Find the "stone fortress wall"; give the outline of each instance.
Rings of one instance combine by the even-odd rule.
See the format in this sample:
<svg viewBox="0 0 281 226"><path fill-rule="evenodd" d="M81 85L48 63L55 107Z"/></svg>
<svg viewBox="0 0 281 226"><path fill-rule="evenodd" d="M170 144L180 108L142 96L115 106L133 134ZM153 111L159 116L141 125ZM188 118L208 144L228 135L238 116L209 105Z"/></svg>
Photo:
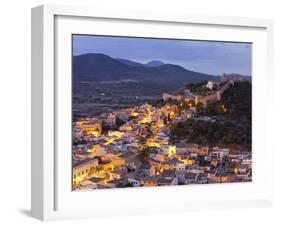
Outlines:
<svg viewBox="0 0 281 226"><path fill-rule="evenodd" d="M207 107L208 102L211 101L220 101L221 99L221 95L230 87L234 85L234 80L228 80L224 86L220 88L221 89L212 94L206 96L200 95L189 96L179 95L175 95L167 93L163 93L162 96L162 97L164 101L168 101L169 99L174 100L180 101L182 100L186 102L192 100L194 101L196 105L200 103L202 103L204 107Z"/></svg>

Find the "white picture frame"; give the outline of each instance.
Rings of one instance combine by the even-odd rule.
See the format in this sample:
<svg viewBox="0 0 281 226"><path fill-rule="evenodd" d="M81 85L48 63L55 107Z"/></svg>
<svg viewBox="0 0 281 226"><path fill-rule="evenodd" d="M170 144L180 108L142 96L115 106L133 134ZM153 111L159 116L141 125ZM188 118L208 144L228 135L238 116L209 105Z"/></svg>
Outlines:
<svg viewBox="0 0 281 226"><path fill-rule="evenodd" d="M268 108L270 101L265 103L266 107L261 107L259 103L270 97L273 80L272 66L273 60L273 24L272 20L234 17L187 15L183 14L144 12L107 10L78 7L49 5L44 5L32 9L32 187L32 192L31 212L33 217L43 220L49 220L137 214L180 211L211 208L247 207L271 205L273 201L273 177L268 177L265 173L273 169L273 150L269 148L266 138L266 117L268 117ZM69 67L69 34L77 32L88 33L93 33L93 30L88 30L87 23L94 23L100 34L127 34L121 27L131 26L130 35L144 35L138 30L133 28L138 23L143 28L147 28L146 35L153 37L157 35L167 37L169 33L153 28L167 26L180 36L179 25L184 30L186 26L192 26L195 30L189 33L195 39L218 39L216 35L220 35L220 40L245 41L252 41L255 45L254 52L253 75L253 149L255 173L255 179L252 183L245 185L238 184L193 186L187 188L183 186L137 189L112 189L105 191L81 192L71 193L70 180L70 170L67 162L71 157L70 153L64 162L62 157L70 151L57 148L62 146L58 138L63 139L68 136L62 143L68 143L70 121L60 124L63 114L69 114L69 100L71 96L69 89L71 85L71 67ZM231 37L231 29L241 30L240 36ZM104 19L109 23L103 27L113 28L105 31L99 25ZM213 31L204 32L208 27L218 29L218 34ZM119 28L114 30L115 23L125 23ZM97 206L90 205L86 202L88 198L92 204L95 199ZM260 152L261 148L267 152L265 157ZM109 200L120 205L110 206ZM259 92L263 88L268 92ZM62 166L67 170L61 171ZM65 82L65 86L61 86L62 82ZM66 104L61 105L64 99ZM235 191L240 193L234 195Z"/></svg>

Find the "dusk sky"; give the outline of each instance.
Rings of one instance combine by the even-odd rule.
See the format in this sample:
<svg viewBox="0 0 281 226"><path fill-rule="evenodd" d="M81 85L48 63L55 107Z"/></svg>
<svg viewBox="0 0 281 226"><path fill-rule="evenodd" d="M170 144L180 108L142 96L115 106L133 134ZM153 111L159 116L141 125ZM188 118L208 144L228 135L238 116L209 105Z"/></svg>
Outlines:
<svg viewBox="0 0 281 226"><path fill-rule="evenodd" d="M142 63L146 63L152 60L159 60L165 63L170 63L179 65L189 70L216 75L220 75L223 73L237 73L245 75L251 75L252 45L248 43L211 42L207 41L172 40L164 39L134 38L130 38L102 36L73 35L73 54L78 55L86 53L102 53L110 56L114 58L122 58Z"/></svg>

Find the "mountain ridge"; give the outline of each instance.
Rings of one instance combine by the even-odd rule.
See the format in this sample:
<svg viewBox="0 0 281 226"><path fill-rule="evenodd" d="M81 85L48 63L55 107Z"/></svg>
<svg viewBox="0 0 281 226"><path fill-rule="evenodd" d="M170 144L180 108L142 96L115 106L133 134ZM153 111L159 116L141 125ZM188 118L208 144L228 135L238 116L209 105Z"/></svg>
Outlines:
<svg viewBox="0 0 281 226"><path fill-rule="evenodd" d="M153 61L149 61L149 62L145 64L145 66L150 67L156 67L164 65L166 63L161 62L163 61L155 60L151 60Z"/></svg>
<svg viewBox="0 0 281 226"><path fill-rule="evenodd" d="M155 61L160 65L150 66L146 66L146 64L142 64L131 60L117 58L117 59L101 53L90 53L74 56L73 57L73 64L72 69L74 82L82 82L80 81L92 82L111 81L133 79L141 82L162 85L171 88L176 88L185 83L194 83L206 80L219 80L220 76L206 74L189 70L174 64L164 63L160 61Z"/></svg>

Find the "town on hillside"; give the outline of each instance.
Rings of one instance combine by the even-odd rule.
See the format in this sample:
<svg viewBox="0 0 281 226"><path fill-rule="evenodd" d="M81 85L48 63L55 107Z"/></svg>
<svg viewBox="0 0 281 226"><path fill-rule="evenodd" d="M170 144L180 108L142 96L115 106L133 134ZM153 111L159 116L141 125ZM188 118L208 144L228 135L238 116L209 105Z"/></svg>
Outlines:
<svg viewBox="0 0 281 226"><path fill-rule="evenodd" d="M251 122L251 82L226 78L222 76L220 80L211 80L192 84L190 83L175 91L162 93L162 99L154 100L150 102L124 108L88 117L79 117L73 119L72 172L72 182L73 190L83 190L109 188L178 185L247 182L252 181Z"/></svg>

